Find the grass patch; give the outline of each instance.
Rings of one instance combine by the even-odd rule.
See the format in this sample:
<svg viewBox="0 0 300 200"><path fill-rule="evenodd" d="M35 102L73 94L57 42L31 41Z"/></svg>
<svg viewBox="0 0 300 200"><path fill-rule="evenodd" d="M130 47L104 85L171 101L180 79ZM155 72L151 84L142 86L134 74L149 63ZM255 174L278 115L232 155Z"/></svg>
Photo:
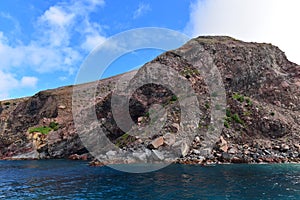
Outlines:
<svg viewBox="0 0 300 200"><path fill-rule="evenodd" d="M227 129L228 128L230 127L230 123L232 122L236 122L236 123L244 125L244 121L241 119L237 113L234 114L233 115L229 109L226 109L226 117L224 121L224 125Z"/></svg>
<svg viewBox="0 0 300 200"><path fill-rule="evenodd" d="M210 104L206 103L205 104L205 108L208 109L210 108Z"/></svg>
<svg viewBox="0 0 300 200"><path fill-rule="evenodd" d="M224 126L227 128L230 128L229 122L225 120L224 122Z"/></svg>
<svg viewBox="0 0 300 200"><path fill-rule="evenodd" d="M51 122L49 125L49 127L55 131L57 131L59 128L59 124L55 122Z"/></svg>
<svg viewBox="0 0 300 200"><path fill-rule="evenodd" d="M228 109L226 109L226 117L231 117L231 115L232 115L230 110Z"/></svg>
<svg viewBox="0 0 300 200"><path fill-rule="evenodd" d="M135 137L132 136L127 133L124 134L116 139L115 144L117 147L121 148L125 146L128 146L126 145L135 141Z"/></svg>
<svg viewBox="0 0 300 200"><path fill-rule="evenodd" d="M236 112L233 116L232 114L232 118L236 123L243 124L245 123L242 121L237 113Z"/></svg>
<svg viewBox="0 0 300 200"><path fill-rule="evenodd" d="M250 106L254 105L253 104L250 98L248 97L245 98L246 103Z"/></svg>
<svg viewBox="0 0 300 200"><path fill-rule="evenodd" d="M232 96L232 98L242 103L245 102L248 104L246 105L252 106L253 104L250 98L238 93L234 93Z"/></svg>
<svg viewBox="0 0 300 200"><path fill-rule="evenodd" d="M48 126L32 127L28 129L28 132L31 133L38 132L43 134L47 134L51 131L53 130L56 131L59 129L59 124L55 122L50 122L49 126Z"/></svg>
<svg viewBox="0 0 300 200"><path fill-rule="evenodd" d="M178 100L178 97L176 95L172 95L171 100L170 98L170 102L174 102Z"/></svg>
<svg viewBox="0 0 300 200"><path fill-rule="evenodd" d="M245 116L251 116L252 112L251 114L251 111L246 111L242 114Z"/></svg>
<svg viewBox="0 0 300 200"><path fill-rule="evenodd" d="M150 116L150 112L148 112L150 111L146 112L145 117L149 118Z"/></svg>
<svg viewBox="0 0 300 200"><path fill-rule="evenodd" d="M243 95L236 93L234 93L232 97L234 97L232 98L242 103L243 102L245 101L245 97Z"/></svg>
<svg viewBox="0 0 300 200"><path fill-rule="evenodd" d="M39 127L29 128L29 133L38 132L44 134L48 134L52 129L52 128L45 126L41 126L43 127Z"/></svg>
<svg viewBox="0 0 300 200"><path fill-rule="evenodd" d="M188 67L189 68L186 68L180 72L181 75L187 78L191 78L189 77L196 75L200 75L200 73L197 69L193 69Z"/></svg>

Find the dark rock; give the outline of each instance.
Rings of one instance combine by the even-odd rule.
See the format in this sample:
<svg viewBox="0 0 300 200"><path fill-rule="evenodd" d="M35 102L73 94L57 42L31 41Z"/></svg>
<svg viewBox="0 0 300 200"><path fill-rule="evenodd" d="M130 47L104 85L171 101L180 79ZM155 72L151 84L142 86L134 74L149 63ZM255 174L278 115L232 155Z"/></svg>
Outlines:
<svg viewBox="0 0 300 200"><path fill-rule="evenodd" d="M231 160L232 156L228 153L227 152L224 152L221 154L221 158L225 161L227 161Z"/></svg>

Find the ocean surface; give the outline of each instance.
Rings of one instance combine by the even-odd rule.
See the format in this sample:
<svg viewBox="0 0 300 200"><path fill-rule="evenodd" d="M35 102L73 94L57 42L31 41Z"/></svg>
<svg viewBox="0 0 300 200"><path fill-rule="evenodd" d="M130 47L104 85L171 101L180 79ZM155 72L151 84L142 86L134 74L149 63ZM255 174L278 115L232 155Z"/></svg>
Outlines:
<svg viewBox="0 0 300 200"><path fill-rule="evenodd" d="M49 160L47 161L0 161L0 199L110 199L126 199L131 200L140 199L144 200L151 199L234 199L300 199L300 165L292 164L256 165L226 165L210 166L184 165L174 164L155 172L140 174L132 174L117 171L108 167L89 167L87 162L79 161L57 160Z"/></svg>

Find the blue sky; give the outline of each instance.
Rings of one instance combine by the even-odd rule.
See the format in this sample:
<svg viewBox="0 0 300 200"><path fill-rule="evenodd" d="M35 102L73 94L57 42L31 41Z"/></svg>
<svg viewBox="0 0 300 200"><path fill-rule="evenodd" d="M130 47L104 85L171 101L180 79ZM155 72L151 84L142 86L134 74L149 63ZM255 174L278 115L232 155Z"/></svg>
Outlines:
<svg viewBox="0 0 300 200"><path fill-rule="evenodd" d="M179 31L191 37L202 35L229 35L241 40L273 43L285 51L292 61L300 63L299 49L300 43L299 37L300 33L298 25L300 3L296 0L267 0L263 1L257 0L167 0L144 0L140 1L134 0L84 0L80 1L70 0L51 0L47 1L27 0L0 1L0 99L6 99L32 95L41 90L73 84L80 66L91 50L111 36L133 28L152 27L160 27ZM107 72L105 77L126 71L154 58L162 52L157 50L146 50L130 54L121 61L117 69Z"/></svg>

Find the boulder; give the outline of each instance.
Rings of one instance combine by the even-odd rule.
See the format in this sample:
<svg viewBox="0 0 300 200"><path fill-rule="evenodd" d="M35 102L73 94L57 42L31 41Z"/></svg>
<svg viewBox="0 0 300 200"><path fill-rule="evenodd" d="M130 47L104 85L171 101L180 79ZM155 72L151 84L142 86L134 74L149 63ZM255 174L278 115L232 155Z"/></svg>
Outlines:
<svg viewBox="0 0 300 200"><path fill-rule="evenodd" d="M200 137L198 136L196 136L194 140L197 144L198 143L200 142Z"/></svg>
<svg viewBox="0 0 300 200"><path fill-rule="evenodd" d="M171 133L168 133L163 136L164 142L165 145L170 146L174 144L176 140L176 139L175 135Z"/></svg>
<svg viewBox="0 0 300 200"><path fill-rule="evenodd" d="M132 154L133 156L134 157L141 161L146 161L147 158L147 154L144 152L135 152Z"/></svg>
<svg viewBox="0 0 300 200"><path fill-rule="evenodd" d="M218 149L223 152L227 152L228 150L228 145L227 141L222 137L224 136L221 136L219 142L217 144Z"/></svg>
<svg viewBox="0 0 300 200"><path fill-rule="evenodd" d="M201 154L200 150L196 149L194 149L193 148L192 153L196 155L200 155Z"/></svg>
<svg viewBox="0 0 300 200"><path fill-rule="evenodd" d="M239 150L235 147L233 147L229 149L228 152L230 154L236 154L238 151Z"/></svg>
<svg viewBox="0 0 300 200"><path fill-rule="evenodd" d="M189 146L186 142L182 142L181 147L181 153L182 157L184 157L188 154L189 150Z"/></svg>
<svg viewBox="0 0 300 200"><path fill-rule="evenodd" d="M161 136L155 139L149 144L149 148L152 149L156 149L163 145L164 143L164 138Z"/></svg>
<svg viewBox="0 0 300 200"><path fill-rule="evenodd" d="M163 153L157 150L154 150L153 148L152 152L152 156L154 160L160 161L164 159L164 157Z"/></svg>
<svg viewBox="0 0 300 200"><path fill-rule="evenodd" d="M180 128L180 125L177 123L171 123L173 124L170 126L174 127L178 132Z"/></svg>
<svg viewBox="0 0 300 200"><path fill-rule="evenodd" d="M290 149L288 145L286 144L282 144L280 147L280 151L285 152L289 150Z"/></svg>
<svg viewBox="0 0 300 200"><path fill-rule="evenodd" d="M66 109L66 106L64 105L59 105L58 108L61 109Z"/></svg>
<svg viewBox="0 0 300 200"><path fill-rule="evenodd" d="M141 123L144 119L144 117L138 117L138 122Z"/></svg>
<svg viewBox="0 0 300 200"><path fill-rule="evenodd" d="M75 160L80 160L80 156L77 154L73 154L69 156L68 159Z"/></svg>

